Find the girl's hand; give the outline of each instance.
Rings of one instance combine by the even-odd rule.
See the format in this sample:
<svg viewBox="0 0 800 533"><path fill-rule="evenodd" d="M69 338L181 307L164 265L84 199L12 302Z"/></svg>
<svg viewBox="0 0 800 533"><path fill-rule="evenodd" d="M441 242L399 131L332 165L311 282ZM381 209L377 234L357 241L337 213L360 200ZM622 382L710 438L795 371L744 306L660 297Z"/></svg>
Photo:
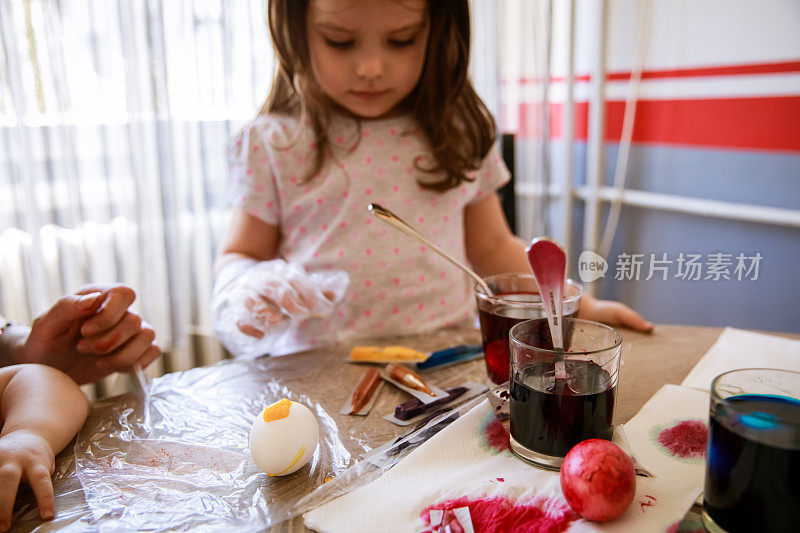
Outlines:
<svg viewBox="0 0 800 533"><path fill-rule="evenodd" d="M212 312L214 329L217 337L233 355L248 355L269 353L274 348L274 344L285 332L310 318L323 318L331 315L343 298L349 282L349 276L345 271L333 270L307 273L302 265L278 259L260 261L236 254L232 258L224 262L219 270L212 295Z"/></svg>
<svg viewBox="0 0 800 533"><path fill-rule="evenodd" d="M584 295L581 299L580 307L578 317L605 323L612 326L623 326L642 331L651 331L655 325L645 319L635 311L626 305L619 302L607 300L599 300L589 295Z"/></svg>
<svg viewBox="0 0 800 533"><path fill-rule="evenodd" d="M228 322L220 316L227 308L235 321L238 330L249 337L261 339L277 327L289 321L299 323L311 317L328 317L342 299L350 278L344 271L327 271L307 274L301 265L280 259L261 261L245 258L241 258L227 263L220 269L212 297L212 308L215 318L215 328L221 322ZM218 335L226 333L217 328Z"/></svg>
<svg viewBox="0 0 800 533"><path fill-rule="evenodd" d="M54 518L54 493L51 477L55 466L54 453L46 439L30 431L21 429L9 433L0 437L0 532L10 529L13 507L17 490L22 481L31 486L37 500L41 519L48 520Z"/></svg>
<svg viewBox="0 0 800 533"><path fill-rule="evenodd" d="M279 260L257 262L249 272L248 290L252 293L244 297L244 304L247 311L237 322L237 326L241 332L252 337L261 338L269 332L272 327L287 319L298 323L311 317L327 317L333 312L336 301L336 295L333 291L323 289L313 274L309 275L298 265Z"/></svg>

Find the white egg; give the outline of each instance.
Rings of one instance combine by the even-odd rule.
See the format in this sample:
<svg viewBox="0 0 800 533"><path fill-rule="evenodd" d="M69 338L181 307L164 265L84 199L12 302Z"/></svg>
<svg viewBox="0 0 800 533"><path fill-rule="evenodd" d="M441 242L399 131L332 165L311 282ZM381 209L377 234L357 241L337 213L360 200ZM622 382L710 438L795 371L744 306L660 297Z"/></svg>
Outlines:
<svg viewBox="0 0 800 533"><path fill-rule="evenodd" d="M249 446L253 461L270 476L281 476L291 474L305 465L313 456L318 442L319 426L314 414L305 405L284 398L279 401L264 408L256 418L250 431Z"/></svg>

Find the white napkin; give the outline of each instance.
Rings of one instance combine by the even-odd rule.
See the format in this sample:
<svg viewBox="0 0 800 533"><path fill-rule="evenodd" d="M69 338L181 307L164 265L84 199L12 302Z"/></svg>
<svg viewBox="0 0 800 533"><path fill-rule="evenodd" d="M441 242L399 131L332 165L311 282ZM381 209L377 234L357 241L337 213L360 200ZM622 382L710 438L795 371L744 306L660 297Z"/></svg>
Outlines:
<svg viewBox="0 0 800 533"><path fill-rule="evenodd" d="M643 466L657 477L649 479L637 478L637 499L642 489L652 485L653 492L645 492L645 501L636 500L632 506L639 502L637 512L650 515L651 523L658 521L666 526L680 521L702 492L704 483L709 401L708 393L681 386L666 384L656 393L624 427L632 453ZM646 501L648 495L654 497L651 505Z"/></svg>
<svg viewBox="0 0 800 533"><path fill-rule="evenodd" d="M683 386L708 391L714 378L720 374L731 370L745 368L773 368L800 371L800 341L726 327L717 340L682 382Z"/></svg>
<svg viewBox="0 0 800 533"><path fill-rule="evenodd" d="M654 427L671 422L678 414L672 410L680 396L680 416L702 417L707 409L706 394L673 386L674 390L657 394L625 428L634 453L648 457L646 466L658 476L650 479L638 477L634 501L624 515L611 523L599 524L581 519L570 510L563 498L558 473L537 469L516 458L508 449L507 431L495 417L488 401L484 401L414 451L376 481L304 514L305 526L322 532L377 531L426 531L429 508L470 507L474 531L487 530L486 510L520 519L513 526L562 525L570 532L595 531L662 531L679 521L697 496L703 465L679 463L680 473L672 477L664 469L673 461L665 454L662 461L645 433Z"/></svg>
<svg viewBox="0 0 800 533"><path fill-rule="evenodd" d="M739 368L761 367L800 370L800 341L726 328L715 343L685 379L682 386L664 385L624 427L631 450L641 464L656 477L638 478L635 499L625 514L611 523L600 524L581 519L568 508L561 492L558 473L539 470L516 458L507 448L507 432L494 415L488 401L481 403L410 454L377 480L304 514L305 524L314 530L327 532L372 530L389 531L430 531L425 520L428 508L470 508L476 532L481 529L478 507L501 509L508 514L516 513L529 521L514 524L520 526L536 519L571 532L594 531L662 531L676 527L702 491L705 470L704 439L708 416L708 389L713 378L723 372Z"/></svg>

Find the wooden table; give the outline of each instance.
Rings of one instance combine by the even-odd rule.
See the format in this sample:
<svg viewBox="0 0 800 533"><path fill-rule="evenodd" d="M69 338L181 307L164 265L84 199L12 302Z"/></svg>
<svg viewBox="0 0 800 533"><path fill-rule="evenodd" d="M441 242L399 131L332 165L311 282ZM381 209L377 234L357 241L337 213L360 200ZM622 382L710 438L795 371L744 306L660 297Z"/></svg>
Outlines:
<svg viewBox="0 0 800 533"><path fill-rule="evenodd" d="M623 329L623 353L615 419L615 423L622 423L631 418L652 395L665 383L679 384L719 335L722 328L658 325L653 332L646 334ZM404 433L408 429L394 426L381 418L383 414L393 411L395 405L406 399L404 393L391 387L385 387L370 415L364 418L336 414L364 370L363 366L343 363L351 346L321 349L284 357L265 360L267 367L277 373L294 368L316 368L307 384L329 391L322 402L335 421L341 433L356 429L364 434L373 448ZM57 457L57 470L55 481L57 518L52 524L39 521L32 493L24 487L16 500L13 531L60 529L69 526L78 530L91 529L90 511L74 471L74 456L71 445ZM472 328L461 327L415 337L381 339L377 342L382 345L398 343L424 351L430 351L464 343L480 343L480 333ZM427 379L442 387L454 386L468 379L488 383L483 360L477 360L426 374ZM138 400L130 394L94 403L87 425L105 414L111 404L134 404ZM277 531L305 531L300 517L272 527ZM351 450L353 457L359 457L364 450Z"/></svg>

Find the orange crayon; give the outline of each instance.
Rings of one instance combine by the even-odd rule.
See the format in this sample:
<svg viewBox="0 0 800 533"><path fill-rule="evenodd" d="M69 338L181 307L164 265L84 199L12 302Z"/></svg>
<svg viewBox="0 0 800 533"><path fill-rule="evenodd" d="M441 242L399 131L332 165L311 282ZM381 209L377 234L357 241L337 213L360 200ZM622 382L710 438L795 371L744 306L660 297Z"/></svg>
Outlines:
<svg viewBox="0 0 800 533"><path fill-rule="evenodd" d="M390 377L401 384L413 389L423 392L431 396L435 396L432 390L425 383L420 376L405 367L399 365L389 364L386 369Z"/></svg>
<svg viewBox="0 0 800 533"><path fill-rule="evenodd" d="M368 404L380 382L380 373L375 369L371 367L364 375L356 387L352 397L350 411L348 414L356 414Z"/></svg>

